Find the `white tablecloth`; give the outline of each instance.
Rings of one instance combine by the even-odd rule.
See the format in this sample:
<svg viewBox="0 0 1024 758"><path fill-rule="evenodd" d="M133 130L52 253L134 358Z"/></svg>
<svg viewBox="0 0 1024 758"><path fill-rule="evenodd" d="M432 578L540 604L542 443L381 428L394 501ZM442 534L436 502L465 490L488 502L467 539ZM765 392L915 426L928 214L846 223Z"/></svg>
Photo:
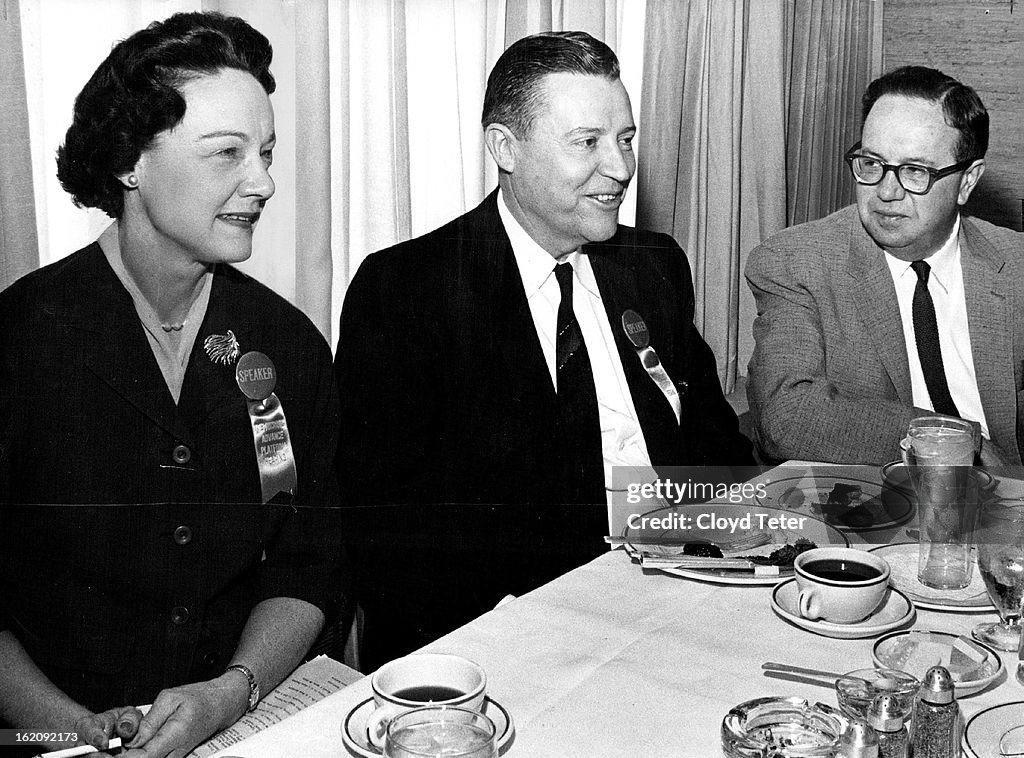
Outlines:
<svg viewBox="0 0 1024 758"><path fill-rule="evenodd" d="M833 690L762 677L761 664L770 660L842 672L871 665L872 639L840 640L811 634L777 617L769 605L770 588L717 585L656 573L645 574L619 549L489 613L428 646L427 650L457 653L479 662L489 674L489 693L513 714L517 734L506 755L535 757L554 756L720 756L720 723L731 706L756 697L793 695L836 705ZM225 752L247 758L302 755L310 758L347 756L339 735L342 718L356 704L370 695L366 678ZM1014 654L1001 655L1008 672L992 688L960 701L968 716L987 706L1024 698L1024 688L1013 679ZM968 634L976 622L996 619L995 613L960 614L920 610L913 627Z"/></svg>

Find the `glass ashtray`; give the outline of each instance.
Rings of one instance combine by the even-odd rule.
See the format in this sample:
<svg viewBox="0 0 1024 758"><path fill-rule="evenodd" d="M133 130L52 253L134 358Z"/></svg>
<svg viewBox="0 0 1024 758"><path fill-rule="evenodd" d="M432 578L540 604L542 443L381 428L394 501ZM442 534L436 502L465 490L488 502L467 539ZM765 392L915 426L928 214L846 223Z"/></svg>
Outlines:
<svg viewBox="0 0 1024 758"><path fill-rule="evenodd" d="M733 707L723 719L721 732L724 754L730 758L763 758L767 756L782 758L830 758L838 748L840 736L848 723L847 717L832 707L794 697L771 697L751 700Z"/></svg>
<svg viewBox="0 0 1024 758"><path fill-rule="evenodd" d="M843 713L850 717L866 719L869 707L876 696L890 694L896 696L904 720L908 720L912 713L915 699L920 686L919 680L912 675L902 671L884 668L868 668L852 671L837 679L835 685L839 707Z"/></svg>

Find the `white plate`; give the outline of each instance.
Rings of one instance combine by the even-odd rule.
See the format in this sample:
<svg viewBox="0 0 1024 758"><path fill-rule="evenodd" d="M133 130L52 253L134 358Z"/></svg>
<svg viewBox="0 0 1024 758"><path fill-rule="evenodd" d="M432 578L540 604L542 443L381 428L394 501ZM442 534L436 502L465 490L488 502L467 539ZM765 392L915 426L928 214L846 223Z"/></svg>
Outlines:
<svg viewBox="0 0 1024 758"><path fill-rule="evenodd" d="M839 624L821 620L809 620L800 616L798 604L798 589L794 578L775 587L771 597L771 607L782 618L808 631L824 636L843 639L851 639L877 636L897 628L913 620L916 614L914 607L908 598L898 590L890 587L885 600L880 608L864 620L850 624Z"/></svg>
<svg viewBox="0 0 1024 758"><path fill-rule="evenodd" d="M929 642L951 647L958 639L958 635L947 632L924 630L895 631L884 636L875 642L872 649L872 656L876 667L903 670L922 681L927 670L910 670L901 662L893 661L889 654L894 651L894 647L904 638L910 635L927 635ZM1000 656L988 646L974 640L969 640L973 647L982 649L986 655L984 676L966 681L962 681L953 673L956 698L972 695L984 689L998 679L1004 668Z"/></svg>
<svg viewBox="0 0 1024 758"><path fill-rule="evenodd" d="M973 570L970 586L961 590L937 590L924 585L917 579L918 555L918 543L900 543L871 548L870 551L885 559L891 568L890 583L906 594L918 608L943 611L970 612L985 612L994 610L979 572Z"/></svg>
<svg viewBox="0 0 1024 758"><path fill-rule="evenodd" d="M968 758L1001 758L1000 745L1001 738L1014 726L1024 730L1024 701L1016 701L990 707L977 713L968 720L963 738L963 748Z"/></svg>
<svg viewBox="0 0 1024 758"><path fill-rule="evenodd" d="M841 530L858 532L892 527L909 520L915 511L914 505L906 490L895 488L883 488L879 482L849 476L819 473L809 470L806 475L783 478L766 483L763 496L759 495L756 499L760 504L792 511L804 512L819 518ZM837 484L860 488L860 494L854 497L849 505L827 504L829 495Z"/></svg>
<svg viewBox="0 0 1024 758"><path fill-rule="evenodd" d="M344 744L353 754L366 758L379 758L383 752L369 741L366 725L375 708L372 696L359 703L348 712L342 722L341 731ZM510 713L499 703L488 696L481 711L490 718L495 725L497 737L497 746L500 754L508 744L514 734L514 724Z"/></svg>
<svg viewBox="0 0 1024 758"><path fill-rule="evenodd" d="M814 542L818 547L833 546L849 546L849 541L843 533L817 518L764 506L727 503L704 503L706 504L669 506L643 514L644 518L657 518L676 517L681 527L672 529L625 529L623 535L641 543L646 539L676 540L681 543L690 542L707 542L719 546L729 554L729 544L750 534L765 533L771 542L756 548L739 550L737 554L748 555L766 555L786 544L792 544L802 537ZM750 570L674 568L657 569L669 574L718 584L771 586L789 578L793 575L792 568L781 569L780 575L757 575ZM728 520L750 516L751 529L706 526L704 519L710 516ZM759 528L759 523L767 523L767 519L802 519L802 527L798 529ZM637 552L631 545L626 545L633 555Z"/></svg>
<svg viewBox="0 0 1024 758"><path fill-rule="evenodd" d="M910 476L910 472L904 461L896 460L881 466L881 474L883 483L888 487L904 491L912 501L916 502L916 492ZM989 500L997 497L995 490L1001 482L995 479L992 474L984 469L975 467L971 471L980 488L982 500Z"/></svg>

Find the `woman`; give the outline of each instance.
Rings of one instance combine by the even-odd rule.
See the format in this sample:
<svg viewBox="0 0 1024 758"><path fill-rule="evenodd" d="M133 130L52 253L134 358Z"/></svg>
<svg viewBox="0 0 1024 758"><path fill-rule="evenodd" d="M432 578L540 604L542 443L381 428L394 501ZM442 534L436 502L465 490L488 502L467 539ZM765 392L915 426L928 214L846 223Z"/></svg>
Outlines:
<svg viewBox="0 0 1024 758"><path fill-rule="evenodd" d="M101 747L112 733L131 738L129 756L180 755L238 718L298 664L342 597L333 468L338 418L329 347L314 326L293 306L229 265L250 257L254 229L275 187L269 173L275 140L269 42L241 19L191 12L156 23L115 46L79 95L64 146L58 151L58 177L78 205L100 208L115 219L95 243L18 281L0 295L0 604L0 719L20 728L78 733L81 740ZM145 718L132 706L153 703Z"/></svg>

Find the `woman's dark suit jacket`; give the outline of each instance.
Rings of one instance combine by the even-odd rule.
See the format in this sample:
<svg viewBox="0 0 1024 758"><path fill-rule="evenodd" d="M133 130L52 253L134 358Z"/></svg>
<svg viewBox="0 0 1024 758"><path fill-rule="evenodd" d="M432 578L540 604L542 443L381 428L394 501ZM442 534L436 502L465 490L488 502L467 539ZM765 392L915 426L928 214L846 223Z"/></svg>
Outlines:
<svg viewBox="0 0 1024 758"><path fill-rule="evenodd" d="M93 709L150 702L161 688L218 675L229 661L250 609L263 598L283 596L309 601L331 615L342 596L341 569L333 462L338 426L338 405L328 345L307 318L275 293L229 266L217 266L206 316L195 343L177 407L169 393L130 298L96 243L25 277L0 294L0 626L10 628L43 671L69 695ZM212 362L202 348L206 336L234 332L243 351L258 350L272 359L280 375L276 391L285 412L297 462L298 485L293 504L262 504L252 429L232 366Z"/></svg>

